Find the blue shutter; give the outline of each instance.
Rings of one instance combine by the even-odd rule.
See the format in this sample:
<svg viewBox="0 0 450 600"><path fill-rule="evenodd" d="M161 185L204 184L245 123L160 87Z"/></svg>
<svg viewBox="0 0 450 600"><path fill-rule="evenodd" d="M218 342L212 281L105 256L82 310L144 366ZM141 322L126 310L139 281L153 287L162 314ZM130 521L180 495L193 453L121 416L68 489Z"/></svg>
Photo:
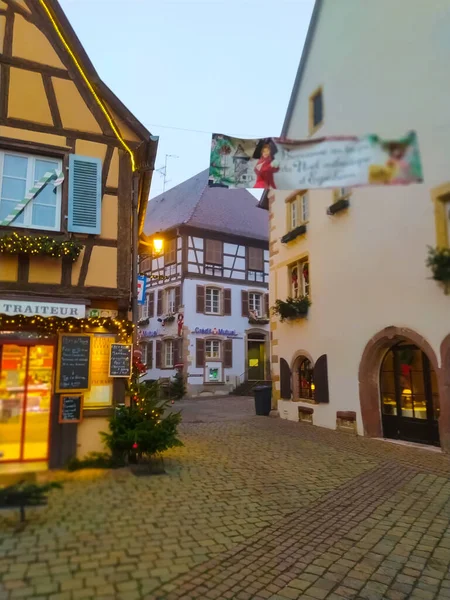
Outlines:
<svg viewBox="0 0 450 600"><path fill-rule="evenodd" d="M75 155L70 155L69 160L69 191L68 214L68 231L80 233L97 234L101 234L101 195L102 185L101 178L102 164L100 159Z"/></svg>

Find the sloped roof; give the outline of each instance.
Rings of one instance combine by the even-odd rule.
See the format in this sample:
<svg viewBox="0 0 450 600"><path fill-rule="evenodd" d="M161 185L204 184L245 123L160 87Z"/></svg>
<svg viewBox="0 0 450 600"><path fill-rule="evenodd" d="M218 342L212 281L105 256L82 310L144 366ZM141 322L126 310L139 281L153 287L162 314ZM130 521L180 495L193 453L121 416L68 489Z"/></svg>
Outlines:
<svg viewBox="0 0 450 600"><path fill-rule="evenodd" d="M193 227L256 239L268 242L269 232L268 213L257 208L257 199L245 189L230 189L208 186L209 171L205 170L168 191L149 201L144 228L144 233L148 235L186 225Z"/></svg>

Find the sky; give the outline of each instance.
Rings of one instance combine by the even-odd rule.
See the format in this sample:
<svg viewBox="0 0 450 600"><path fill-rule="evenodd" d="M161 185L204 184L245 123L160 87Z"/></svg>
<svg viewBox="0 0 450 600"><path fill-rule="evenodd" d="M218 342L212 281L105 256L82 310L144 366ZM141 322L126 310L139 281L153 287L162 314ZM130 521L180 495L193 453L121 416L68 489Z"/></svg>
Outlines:
<svg viewBox="0 0 450 600"><path fill-rule="evenodd" d="M208 167L211 133L221 133L239 137L266 137L280 134L312 11L315 0L59 0L101 78L159 141L156 169L163 168L168 154L166 191ZM164 175L155 172L150 197L163 193Z"/></svg>

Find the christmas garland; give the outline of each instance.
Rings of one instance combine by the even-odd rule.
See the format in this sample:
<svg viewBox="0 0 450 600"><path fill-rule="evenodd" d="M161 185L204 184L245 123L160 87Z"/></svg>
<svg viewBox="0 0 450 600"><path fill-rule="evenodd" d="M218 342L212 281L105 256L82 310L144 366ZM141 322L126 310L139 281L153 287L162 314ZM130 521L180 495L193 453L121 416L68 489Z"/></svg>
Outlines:
<svg viewBox="0 0 450 600"><path fill-rule="evenodd" d="M7 331L22 331L26 330L37 331L48 334L55 334L61 332L77 332L88 333L90 329L101 328L118 335L121 341L127 341L132 334L134 327L133 323L128 320L108 317L96 318L88 318L78 319L71 317L67 318L53 317L43 317L39 315L32 316L22 315L10 315L0 314L0 330Z"/></svg>
<svg viewBox="0 0 450 600"><path fill-rule="evenodd" d="M30 236L26 235L20 236L17 232L13 232L0 237L0 253L13 254L50 256L56 258L67 258L74 262L79 256L84 246L78 241L67 240L63 241L53 239L47 236Z"/></svg>

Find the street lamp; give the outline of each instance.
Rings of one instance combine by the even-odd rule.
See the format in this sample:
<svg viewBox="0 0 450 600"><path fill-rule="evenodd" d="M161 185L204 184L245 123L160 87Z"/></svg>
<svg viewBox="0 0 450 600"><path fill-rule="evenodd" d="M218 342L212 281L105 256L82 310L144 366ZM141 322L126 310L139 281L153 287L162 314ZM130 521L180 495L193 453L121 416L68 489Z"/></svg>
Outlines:
<svg viewBox="0 0 450 600"><path fill-rule="evenodd" d="M162 238L156 237L154 237L152 242L153 248L154 253L157 255L161 254L163 250L164 245L164 241Z"/></svg>

